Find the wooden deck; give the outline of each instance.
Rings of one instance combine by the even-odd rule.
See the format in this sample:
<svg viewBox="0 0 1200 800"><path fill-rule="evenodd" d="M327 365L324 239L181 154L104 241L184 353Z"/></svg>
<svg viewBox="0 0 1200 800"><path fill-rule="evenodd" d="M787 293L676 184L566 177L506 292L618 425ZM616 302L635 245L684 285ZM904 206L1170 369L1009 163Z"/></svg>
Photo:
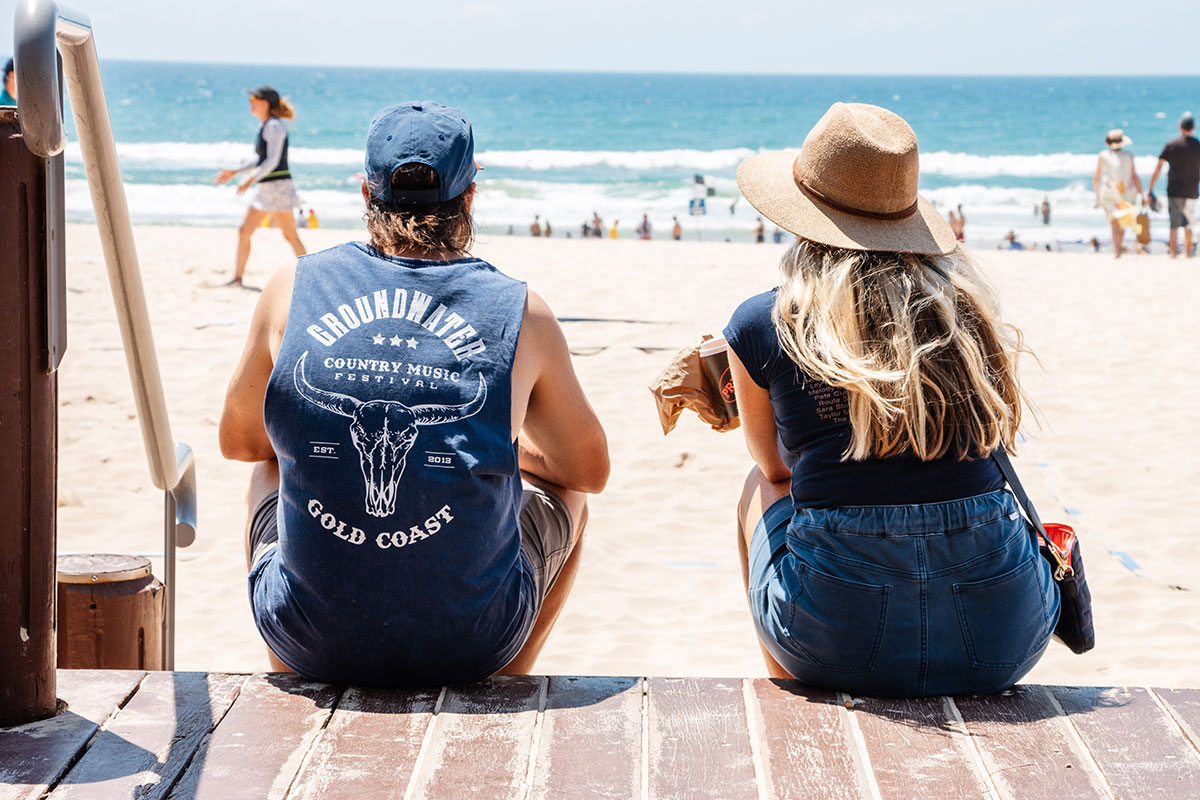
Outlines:
<svg viewBox="0 0 1200 800"><path fill-rule="evenodd" d="M383 798L755 798L1131 798L1200 796L1200 690L1022 686L998 696L887 700L852 697L769 680L588 677L508 677L470 686L407 692L334 687L279 675L64 670L59 672L59 695L70 707L54 719L0 731L0 798Z"/></svg>

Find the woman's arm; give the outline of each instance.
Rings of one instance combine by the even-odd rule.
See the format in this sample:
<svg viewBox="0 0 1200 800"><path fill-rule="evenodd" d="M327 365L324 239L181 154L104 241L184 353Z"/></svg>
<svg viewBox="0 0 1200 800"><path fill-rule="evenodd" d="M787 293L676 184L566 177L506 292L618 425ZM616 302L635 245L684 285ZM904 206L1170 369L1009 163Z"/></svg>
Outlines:
<svg viewBox="0 0 1200 800"><path fill-rule="evenodd" d="M728 353L741 425L750 455L768 480L778 482L790 479L791 472L779 454L778 433L768 392L755 383L731 347Z"/></svg>

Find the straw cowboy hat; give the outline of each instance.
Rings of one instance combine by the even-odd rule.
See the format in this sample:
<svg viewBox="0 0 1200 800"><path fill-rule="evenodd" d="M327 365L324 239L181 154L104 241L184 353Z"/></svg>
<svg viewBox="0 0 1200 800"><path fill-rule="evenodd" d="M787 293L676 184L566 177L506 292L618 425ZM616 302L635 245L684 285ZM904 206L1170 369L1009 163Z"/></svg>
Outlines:
<svg viewBox="0 0 1200 800"><path fill-rule="evenodd" d="M746 159L736 173L739 188L751 205L779 226L803 238L835 247L858 250L942 254L952 253L957 244L953 230L929 202L918 196L918 148L915 133L899 115L874 105L835 103L809 132L800 150L765 153Z"/></svg>

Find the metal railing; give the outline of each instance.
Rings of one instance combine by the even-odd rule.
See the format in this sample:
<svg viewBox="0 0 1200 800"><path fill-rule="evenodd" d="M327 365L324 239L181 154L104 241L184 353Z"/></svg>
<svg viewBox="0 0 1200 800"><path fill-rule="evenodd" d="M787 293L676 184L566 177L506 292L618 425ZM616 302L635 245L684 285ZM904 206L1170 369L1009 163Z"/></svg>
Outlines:
<svg viewBox="0 0 1200 800"><path fill-rule="evenodd" d="M194 542L197 514L195 465L191 448L172 437L129 214L95 49L91 24L87 16L47 0L21 0L15 13L15 56L19 122L25 142L33 154L51 161L67 144L63 125L61 83L65 77L106 264L152 481L164 494L164 547L166 602L163 637L164 669L174 669L175 597L175 550ZM57 368L65 343L65 310L61 291L51 293L51 369ZM61 178L48 188L60 219L64 200ZM61 288L61 274L50 282ZM61 235L55 245L62 251Z"/></svg>

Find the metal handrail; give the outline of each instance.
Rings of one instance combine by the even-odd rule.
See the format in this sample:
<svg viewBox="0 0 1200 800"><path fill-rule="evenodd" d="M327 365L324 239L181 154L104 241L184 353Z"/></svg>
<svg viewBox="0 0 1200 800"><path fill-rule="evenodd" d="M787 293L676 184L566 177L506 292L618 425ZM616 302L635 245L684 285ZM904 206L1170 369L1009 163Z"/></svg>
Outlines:
<svg viewBox="0 0 1200 800"><path fill-rule="evenodd" d="M194 542L197 513L195 466L190 446L173 441L123 183L102 84L90 20L84 14L59 6L50 0L21 0L16 10L14 30L18 117L26 146L38 157L49 159L61 153L67 142L62 120L61 75L65 77L105 259L152 481L165 494L164 537L166 608L164 623L164 668L174 669L175 548ZM59 188L57 203L64 202Z"/></svg>

